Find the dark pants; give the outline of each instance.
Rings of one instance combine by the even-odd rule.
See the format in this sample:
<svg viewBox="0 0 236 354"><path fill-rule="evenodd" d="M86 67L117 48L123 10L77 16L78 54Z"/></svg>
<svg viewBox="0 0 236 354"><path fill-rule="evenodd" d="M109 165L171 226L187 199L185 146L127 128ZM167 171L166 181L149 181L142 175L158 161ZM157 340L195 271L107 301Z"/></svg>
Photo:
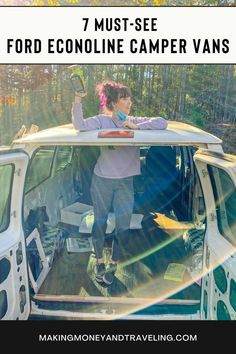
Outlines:
<svg viewBox="0 0 236 354"><path fill-rule="evenodd" d="M120 256L120 244L119 235L130 228L130 223L133 210L134 195L133 186L133 177L130 177L118 179L103 178L94 174L92 179L91 190L91 194L94 210L94 222L92 232L92 239L96 258L103 258L103 251L108 215L113 205L114 215L115 213L115 234L112 246L112 256L111 258L114 262L118 260Z"/></svg>

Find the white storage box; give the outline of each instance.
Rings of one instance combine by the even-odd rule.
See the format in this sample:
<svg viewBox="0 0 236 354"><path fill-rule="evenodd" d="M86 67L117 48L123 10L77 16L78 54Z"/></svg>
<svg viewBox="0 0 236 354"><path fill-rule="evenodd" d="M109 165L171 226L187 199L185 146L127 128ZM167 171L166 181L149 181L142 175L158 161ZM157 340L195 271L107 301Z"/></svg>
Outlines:
<svg viewBox="0 0 236 354"><path fill-rule="evenodd" d="M62 209L61 210L61 222L72 225L76 226L80 226L83 218L88 214L86 213L90 213L93 211L93 207L90 205L85 204L77 202L69 206Z"/></svg>
<svg viewBox="0 0 236 354"><path fill-rule="evenodd" d="M61 210L61 222L79 227L79 233L91 233L94 220L93 206L85 204L79 203L77 202ZM132 214L130 226L130 229L141 229L142 227L141 223L143 218L143 214ZM112 233L115 228L115 217L114 213L109 213L108 217L106 233Z"/></svg>

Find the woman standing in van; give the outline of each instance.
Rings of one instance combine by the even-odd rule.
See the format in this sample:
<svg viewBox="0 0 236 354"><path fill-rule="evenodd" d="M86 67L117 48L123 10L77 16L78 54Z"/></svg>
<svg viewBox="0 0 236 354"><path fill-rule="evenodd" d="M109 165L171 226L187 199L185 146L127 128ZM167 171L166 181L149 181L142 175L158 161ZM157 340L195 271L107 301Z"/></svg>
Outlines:
<svg viewBox="0 0 236 354"><path fill-rule="evenodd" d="M120 254L119 238L122 233L130 228L130 223L133 210L134 193L133 190L133 176L140 174L140 164L139 147L133 146L101 146L101 152L94 169L91 187L91 194L94 210L94 222L92 232L92 239L96 258L95 275L97 281L108 285L112 284ZM100 107L103 113L86 119L83 118L81 99L85 94L76 94L72 109L72 121L75 128L81 131L118 128L121 129L138 129L142 130L151 129L167 129L167 121L161 117L151 118L128 117L132 105L131 92L129 88L123 84L111 81L104 81L96 86L96 92L100 98ZM113 206L115 216L116 230L113 242L110 262L107 268L104 263L103 252L105 236L107 225L108 214L112 206Z"/></svg>

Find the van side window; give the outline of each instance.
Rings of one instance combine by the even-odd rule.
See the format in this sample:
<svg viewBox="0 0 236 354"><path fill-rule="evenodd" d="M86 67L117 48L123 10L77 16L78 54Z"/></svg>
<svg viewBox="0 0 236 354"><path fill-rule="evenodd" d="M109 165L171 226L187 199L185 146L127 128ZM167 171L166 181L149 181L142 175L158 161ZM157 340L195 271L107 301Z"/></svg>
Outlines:
<svg viewBox="0 0 236 354"><path fill-rule="evenodd" d="M236 245L236 189L234 184L230 176L223 170L219 168L212 166L208 165L208 169L210 176L212 182L217 214L218 223L218 227L220 232L228 241L234 245Z"/></svg>
<svg viewBox="0 0 236 354"><path fill-rule="evenodd" d="M71 162L72 157L72 153L73 151L71 146L61 146L57 148L55 162L55 172L58 172L64 170Z"/></svg>
<svg viewBox="0 0 236 354"><path fill-rule="evenodd" d="M29 192L31 190L37 186L50 177L52 168L52 164L55 150L55 147L42 147L36 151L31 160L29 168L27 173L25 189L25 193Z"/></svg>
<svg viewBox="0 0 236 354"><path fill-rule="evenodd" d="M14 169L13 165L2 165L4 166L0 166L0 189L1 193L0 200L0 232L2 232L8 228L10 220L10 210L11 200L12 180Z"/></svg>

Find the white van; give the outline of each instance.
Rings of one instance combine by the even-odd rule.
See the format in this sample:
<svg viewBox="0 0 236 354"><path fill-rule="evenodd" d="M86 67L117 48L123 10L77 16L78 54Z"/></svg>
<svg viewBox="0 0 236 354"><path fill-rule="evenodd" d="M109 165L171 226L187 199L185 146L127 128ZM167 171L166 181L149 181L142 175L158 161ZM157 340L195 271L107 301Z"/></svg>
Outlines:
<svg viewBox="0 0 236 354"><path fill-rule="evenodd" d="M193 126L179 122L169 122L168 130L136 130L124 137L119 129L101 134L97 131L77 132L71 124L55 127L24 136L14 141L9 149L3 148L0 153L0 320L49 319L110 319L117 318L140 319L187 319L236 320L236 157L224 154L220 139ZM123 241L123 252L114 283L105 289L95 281L93 270L95 261L91 239L91 229L93 221L93 210L90 194L90 185L93 168L102 145L139 145L142 175L134 177L135 203L129 233ZM111 209L108 222L105 252L108 258L114 227L113 213Z"/></svg>

